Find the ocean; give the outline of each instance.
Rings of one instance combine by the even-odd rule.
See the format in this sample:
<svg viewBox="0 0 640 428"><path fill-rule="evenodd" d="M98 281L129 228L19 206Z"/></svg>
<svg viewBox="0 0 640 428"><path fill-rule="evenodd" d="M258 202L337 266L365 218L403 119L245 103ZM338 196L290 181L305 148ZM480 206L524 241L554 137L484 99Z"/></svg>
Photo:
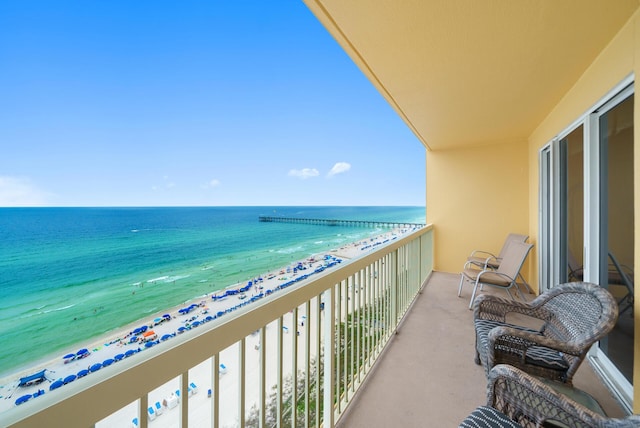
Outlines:
<svg viewBox="0 0 640 428"><path fill-rule="evenodd" d="M289 264L297 260L381 233L389 229L268 222L258 222L259 215L332 219L425 223L425 207L262 207L71 208L0 208L0 377L55 356L57 352L74 351L73 346L114 330L144 317Z"/></svg>

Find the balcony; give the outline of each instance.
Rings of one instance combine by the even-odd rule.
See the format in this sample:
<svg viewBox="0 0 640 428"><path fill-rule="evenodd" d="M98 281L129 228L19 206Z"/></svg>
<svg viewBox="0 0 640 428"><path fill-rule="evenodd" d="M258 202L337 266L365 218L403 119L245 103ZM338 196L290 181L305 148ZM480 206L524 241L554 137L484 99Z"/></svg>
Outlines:
<svg viewBox="0 0 640 428"><path fill-rule="evenodd" d="M429 226L397 239L362 257L319 274L305 282L276 291L269 296L175 338L11 410L2 415L3 425L22 427L51 426L132 426L149 427L196 426L226 427L263 426L294 426L426 426L455 426L474 408L485 401L485 381L483 369L473 363L474 334L468 300L456 297L458 275L433 272L433 229ZM586 362L575 377L575 384L595 396L611 416L624 414Z"/></svg>

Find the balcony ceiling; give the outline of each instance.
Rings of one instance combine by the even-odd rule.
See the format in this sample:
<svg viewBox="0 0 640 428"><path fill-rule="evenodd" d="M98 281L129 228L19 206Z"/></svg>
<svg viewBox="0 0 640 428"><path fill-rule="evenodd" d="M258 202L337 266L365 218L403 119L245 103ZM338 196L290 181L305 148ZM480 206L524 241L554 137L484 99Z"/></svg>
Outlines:
<svg viewBox="0 0 640 428"><path fill-rule="evenodd" d="M427 148L437 150L476 145L524 141L551 110L640 5L639 0L485 0L481 1L463 0L305 0L307 5L405 121Z"/></svg>

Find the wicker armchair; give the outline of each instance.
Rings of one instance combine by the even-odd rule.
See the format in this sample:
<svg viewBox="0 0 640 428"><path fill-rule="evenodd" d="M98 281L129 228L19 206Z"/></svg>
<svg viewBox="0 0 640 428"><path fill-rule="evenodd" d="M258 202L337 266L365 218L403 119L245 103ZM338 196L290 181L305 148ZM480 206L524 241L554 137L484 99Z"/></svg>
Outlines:
<svg viewBox="0 0 640 428"><path fill-rule="evenodd" d="M616 301L608 291L594 284L580 282L557 285L530 302L524 303L509 300L490 295L482 295L477 298L474 307L474 320L476 335L476 363L483 365L488 376L490 369L499 364L509 364L519 368L530 374L570 384L575 373L592 344L607 335L614 327L618 314L618 307ZM507 322L507 315L526 319L526 323Z"/></svg>
<svg viewBox="0 0 640 428"><path fill-rule="evenodd" d="M609 418L586 407L566 395L560 393L548 385L516 368L505 365L498 365L491 370L489 374L487 405L505 415L510 419L525 428L537 427L615 428L628 428L640 426L640 416L631 416L621 419ZM587 396L583 391L574 390L578 393Z"/></svg>

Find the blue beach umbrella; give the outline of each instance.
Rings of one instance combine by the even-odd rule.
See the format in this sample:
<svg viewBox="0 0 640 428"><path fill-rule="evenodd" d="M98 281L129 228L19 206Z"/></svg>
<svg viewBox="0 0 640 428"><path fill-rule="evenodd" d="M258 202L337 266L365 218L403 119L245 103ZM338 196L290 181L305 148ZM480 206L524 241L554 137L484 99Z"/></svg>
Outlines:
<svg viewBox="0 0 640 428"><path fill-rule="evenodd" d="M16 399L15 403L16 405L20 405L26 402L32 398L32 394L28 394L22 396L17 399Z"/></svg>
<svg viewBox="0 0 640 428"><path fill-rule="evenodd" d="M77 378L80 378L85 376L89 374L89 371L85 369L81 369L77 374Z"/></svg>
<svg viewBox="0 0 640 428"><path fill-rule="evenodd" d="M67 359L75 358L77 354L71 353L66 355L62 358L66 360Z"/></svg>
<svg viewBox="0 0 640 428"><path fill-rule="evenodd" d="M113 359L109 359L111 358L104 360L102 364L103 367L106 367L114 363L116 361Z"/></svg>
<svg viewBox="0 0 640 428"><path fill-rule="evenodd" d="M50 391L53 390L54 390L64 385L64 382L61 380L55 380L50 386Z"/></svg>
<svg viewBox="0 0 640 428"><path fill-rule="evenodd" d="M119 361L123 359L125 356L124 354L120 353L121 354L117 354L114 356L114 360L116 361Z"/></svg>
<svg viewBox="0 0 640 428"><path fill-rule="evenodd" d="M125 358L130 356L136 353L136 351L131 349L127 351L126 351L124 355L125 355Z"/></svg>
<svg viewBox="0 0 640 428"><path fill-rule="evenodd" d="M72 374L64 378L63 383L66 384L67 384L76 380L77 376Z"/></svg>
<svg viewBox="0 0 640 428"><path fill-rule="evenodd" d="M153 342L148 342L146 343L145 344L145 348L149 348L155 345L157 343Z"/></svg>
<svg viewBox="0 0 640 428"><path fill-rule="evenodd" d="M102 368L102 364L100 363L96 363L91 366L90 365L89 371L91 372L95 372L101 369Z"/></svg>
<svg viewBox="0 0 640 428"><path fill-rule="evenodd" d="M165 341L171 338L172 337L174 337L170 334L166 334L162 336L161 340L164 341Z"/></svg>

